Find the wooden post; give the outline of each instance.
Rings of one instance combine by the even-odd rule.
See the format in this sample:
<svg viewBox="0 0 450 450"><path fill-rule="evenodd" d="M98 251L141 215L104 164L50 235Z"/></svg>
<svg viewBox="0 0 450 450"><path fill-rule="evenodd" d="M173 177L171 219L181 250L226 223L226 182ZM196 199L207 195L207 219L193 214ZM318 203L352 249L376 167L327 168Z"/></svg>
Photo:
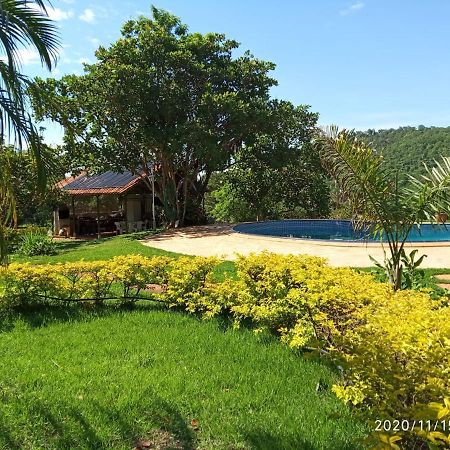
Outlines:
<svg viewBox="0 0 450 450"><path fill-rule="evenodd" d="M99 240L101 236L100 229L100 199L99 201L100 196L98 195L96 195L96 210L97 232L97 237Z"/></svg>
<svg viewBox="0 0 450 450"><path fill-rule="evenodd" d="M124 196L124 210L125 228L125 233L129 232L128 231L128 207L127 202L128 204L128 197L126 193Z"/></svg>
<svg viewBox="0 0 450 450"><path fill-rule="evenodd" d="M58 207L54 210L53 215L54 215L53 226L53 235L58 237L60 228L59 211L59 207Z"/></svg>
<svg viewBox="0 0 450 450"><path fill-rule="evenodd" d="M152 229L154 230L156 229L156 225L155 206L155 186L154 169L154 165L152 162L151 169L151 174L152 180L151 178L152 186Z"/></svg>
<svg viewBox="0 0 450 450"><path fill-rule="evenodd" d="M72 222L73 226L71 228L71 236L75 238L76 238L76 221L75 202L74 197L72 194L71 198L72 214Z"/></svg>

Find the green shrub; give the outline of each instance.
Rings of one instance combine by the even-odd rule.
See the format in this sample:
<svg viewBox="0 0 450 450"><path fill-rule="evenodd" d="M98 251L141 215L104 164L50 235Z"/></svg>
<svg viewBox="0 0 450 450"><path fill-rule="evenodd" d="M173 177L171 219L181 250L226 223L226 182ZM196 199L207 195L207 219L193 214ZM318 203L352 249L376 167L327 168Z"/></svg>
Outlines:
<svg viewBox="0 0 450 450"><path fill-rule="evenodd" d="M24 236L31 233L43 235L47 233L47 228L34 225L28 225L26 226L22 226L18 228L6 228L6 232L5 235L7 243L9 253L13 253L17 251L19 247Z"/></svg>
<svg viewBox="0 0 450 450"><path fill-rule="evenodd" d="M26 256L53 255L57 253L57 248L55 243L51 237L46 234L38 233L31 232L26 234L21 237L20 243L18 247L18 252Z"/></svg>
<svg viewBox="0 0 450 450"><path fill-rule="evenodd" d="M150 298L199 314L205 318L225 314L232 318L236 326L250 322L256 331L266 328L278 335L283 342L295 349L325 355L342 369L342 376L333 388L334 393L344 401L364 411L364 415L373 419L433 420L433 429L377 435L376 448L411 448L422 445L425 441L444 446L450 444L448 432L438 420L450 420L450 309L442 299L434 299L426 292L407 290L394 292L390 284L376 282L370 274L357 272L348 268L331 268L320 258L308 256L285 256L263 253L239 258L236 262L238 279L227 277L219 283L213 275L220 260L202 257L171 259L164 257L146 258L138 255L120 256L108 261L81 262L50 265L13 264L0 268L0 303L4 308L43 301L87 299L96 299L100 302L106 298L132 299L151 283L161 286Z"/></svg>

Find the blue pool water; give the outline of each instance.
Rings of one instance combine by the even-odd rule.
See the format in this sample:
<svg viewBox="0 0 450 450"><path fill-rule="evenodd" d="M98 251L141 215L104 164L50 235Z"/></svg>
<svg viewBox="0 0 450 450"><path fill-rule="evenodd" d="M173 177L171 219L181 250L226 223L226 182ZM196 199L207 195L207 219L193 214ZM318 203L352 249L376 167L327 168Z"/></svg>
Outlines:
<svg viewBox="0 0 450 450"><path fill-rule="evenodd" d="M365 233L360 231L355 231L351 221L343 220L282 220L280 221L270 221L238 224L233 228L235 232L266 236L284 237L340 241L361 241L374 240ZM414 242L429 242L450 241L450 226L430 224L423 224L412 230L407 241Z"/></svg>

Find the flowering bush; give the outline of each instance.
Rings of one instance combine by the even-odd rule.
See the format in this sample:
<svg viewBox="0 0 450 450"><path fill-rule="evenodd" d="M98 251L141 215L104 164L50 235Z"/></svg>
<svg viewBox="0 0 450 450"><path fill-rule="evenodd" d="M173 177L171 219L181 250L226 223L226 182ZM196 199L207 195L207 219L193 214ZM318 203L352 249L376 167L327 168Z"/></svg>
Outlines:
<svg viewBox="0 0 450 450"><path fill-rule="evenodd" d="M442 420L450 421L450 309L444 301L433 299L425 292L407 290L394 292L389 284L376 282L370 274L362 274L347 268L330 268L322 258L306 256L285 256L263 253L239 258L236 262L237 278L226 277L219 283L213 274L220 260L200 257L172 259L161 257L147 258L136 255L116 257L109 261L83 262L38 266L15 264L0 268L0 305L7 307L35 302L78 299L133 298L151 283L161 287L152 298L207 318L220 314L230 315L237 327L244 321L252 323L257 329L266 328L279 335L281 340L292 348L303 350L315 350L330 357L342 370L342 376L332 389L339 398L360 408L373 419L435 421L436 427L378 434L376 448L412 448L415 439L427 440L431 446L450 447L450 435Z"/></svg>

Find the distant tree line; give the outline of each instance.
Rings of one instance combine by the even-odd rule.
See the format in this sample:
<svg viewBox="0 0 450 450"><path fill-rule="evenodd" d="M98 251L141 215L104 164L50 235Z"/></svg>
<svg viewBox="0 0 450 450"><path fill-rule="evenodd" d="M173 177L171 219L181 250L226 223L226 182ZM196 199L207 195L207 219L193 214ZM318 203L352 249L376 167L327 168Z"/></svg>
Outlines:
<svg viewBox="0 0 450 450"><path fill-rule="evenodd" d="M440 160L442 156L450 156L450 127L426 127L421 125L417 127L406 126L395 129L388 129L376 131L372 129L362 132L358 132L359 137L367 143L371 143L374 148L383 155L386 165L391 169L397 169L406 174L416 176L424 174L424 163L433 166L434 160Z"/></svg>

